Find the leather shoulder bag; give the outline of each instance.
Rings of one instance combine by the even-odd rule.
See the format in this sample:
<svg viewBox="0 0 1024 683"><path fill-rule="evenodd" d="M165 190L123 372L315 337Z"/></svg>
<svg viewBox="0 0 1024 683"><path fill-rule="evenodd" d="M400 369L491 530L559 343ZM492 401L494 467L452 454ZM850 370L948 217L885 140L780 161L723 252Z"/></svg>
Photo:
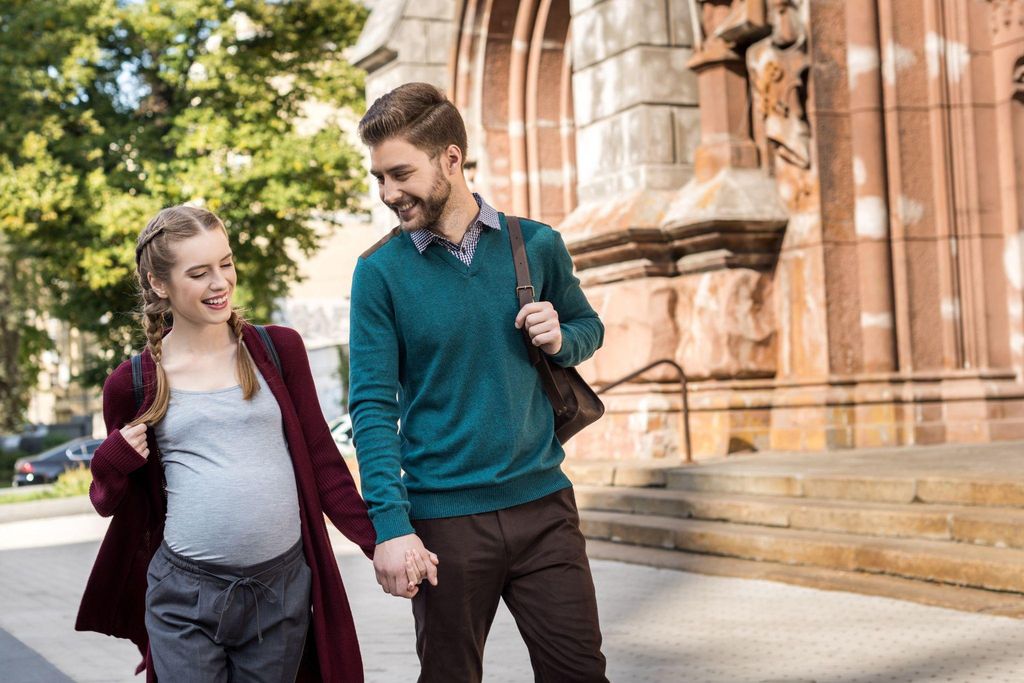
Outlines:
<svg viewBox="0 0 1024 683"><path fill-rule="evenodd" d="M542 387L552 406L555 424L555 433L560 443L564 444L582 429L596 421L604 414L605 408L599 397L574 368L564 368L550 361L546 354L533 344L524 326L522 331L531 364L535 367L540 376ZM516 292L520 309L535 300L524 241L518 217L506 216L517 282Z"/></svg>

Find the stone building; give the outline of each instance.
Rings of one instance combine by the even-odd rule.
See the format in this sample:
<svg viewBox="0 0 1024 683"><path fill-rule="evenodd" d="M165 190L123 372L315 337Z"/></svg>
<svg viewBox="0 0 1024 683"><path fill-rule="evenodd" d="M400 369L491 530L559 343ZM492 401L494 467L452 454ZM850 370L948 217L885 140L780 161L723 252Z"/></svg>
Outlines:
<svg viewBox="0 0 1024 683"><path fill-rule="evenodd" d="M367 101L405 81L425 80L445 88L468 121L473 182L499 209L545 220L563 232L589 296L607 324L606 345L584 370L594 383L609 383L656 360L673 359L685 369L694 457L767 449L804 450L1024 438L1024 254L1024 0L378 0L351 58L368 71ZM636 459L679 458L683 450L680 380L666 363L607 395L608 417L572 441L576 457Z"/></svg>

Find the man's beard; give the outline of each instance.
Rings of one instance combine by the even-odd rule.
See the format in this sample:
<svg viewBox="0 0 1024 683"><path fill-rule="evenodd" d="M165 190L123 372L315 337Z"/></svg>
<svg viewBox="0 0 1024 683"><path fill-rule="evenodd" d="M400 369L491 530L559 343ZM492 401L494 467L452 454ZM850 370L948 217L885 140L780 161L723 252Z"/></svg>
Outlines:
<svg viewBox="0 0 1024 683"><path fill-rule="evenodd" d="M411 198L419 208L419 216L415 218L408 224L402 221L400 214L396 207L390 204L387 206L399 217L401 228L405 231L409 232L421 229L434 227L444 214L451 192L451 183L438 171L433 185L427 197L422 198L407 197L402 203Z"/></svg>

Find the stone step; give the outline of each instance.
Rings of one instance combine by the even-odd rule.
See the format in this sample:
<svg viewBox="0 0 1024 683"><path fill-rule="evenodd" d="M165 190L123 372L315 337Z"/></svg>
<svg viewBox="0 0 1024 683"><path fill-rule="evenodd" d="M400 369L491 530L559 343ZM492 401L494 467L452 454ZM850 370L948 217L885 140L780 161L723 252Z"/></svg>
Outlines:
<svg viewBox="0 0 1024 683"><path fill-rule="evenodd" d="M581 514L581 527L588 538L628 543L636 545L763 561L899 576L907 578L1000 591L1024 593L1024 551L930 540L904 539L682 519L659 516L584 510Z"/></svg>
<svg viewBox="0 0 1024 683"><path fill-rule="evenodd" d="M773 581L823 590L842 591L904 600L922 604L985 614L1024 618L1024 595L953 586L879 574L845 571L820 567L793 565L716 556L589 539L586 545L589 558L617 561L700 574Z"/></svg>
<svg viewBox="0 0 1024 683"><path fill-rule="evenodd" d="M953 473L920 475L916 473L876 475L853 472L848 473L788 471L780 468L735 467L729 468L720 467L704 468L698 466L672 469L667 474L667 489L737 493L770 496L839 499L873 502L906 503L916 502L975 506L1024 507L1024 480L974 477L967 473L960 475Z"/></svg>
<svg viewBox="0 0 1024 683"><path fill-rule="evenodd" d="M576 495L579 508L586 509L713 521L726 521L744 524L878 536L917 538L1024 549L1024 510L1013 508L983 508L964 506L880 503L852 501L662 489L576 486Z"/></svg>
<svg viewBox="0 0 1024 683"><path fill-rule="evenodd" d="M678 460L668 463L636 463L613 461L591 461L574 459L564 461L562 468L575 485L631 487L665 487L668 473L679 466Z"/></svg>

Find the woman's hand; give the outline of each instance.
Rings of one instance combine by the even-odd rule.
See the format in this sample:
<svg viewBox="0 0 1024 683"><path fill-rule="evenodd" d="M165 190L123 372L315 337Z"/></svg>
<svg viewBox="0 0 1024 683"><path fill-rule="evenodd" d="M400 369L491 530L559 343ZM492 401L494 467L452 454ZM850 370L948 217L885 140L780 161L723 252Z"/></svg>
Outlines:
<svg viewBox="0 0 1024 683"><path fill-rule="evenodd" d="M148 459L149 452L146 431L147 428L145 423L141 423L130 427L124 427L119 430L121 435L130 446L142 457Z"/></svg>
<svg viewBox="0 0 1024 683"><path fill-rule="evenodd" d="M418 592L417 586L424 580L427 579L434 585L436 585L436 578L429 579L427 566L422 556L412 550L407 550L406 555L406 571L408 580L407 591L410 593ZM433 568L439 563L436 554L429 552L429 560Z"/></svg>

